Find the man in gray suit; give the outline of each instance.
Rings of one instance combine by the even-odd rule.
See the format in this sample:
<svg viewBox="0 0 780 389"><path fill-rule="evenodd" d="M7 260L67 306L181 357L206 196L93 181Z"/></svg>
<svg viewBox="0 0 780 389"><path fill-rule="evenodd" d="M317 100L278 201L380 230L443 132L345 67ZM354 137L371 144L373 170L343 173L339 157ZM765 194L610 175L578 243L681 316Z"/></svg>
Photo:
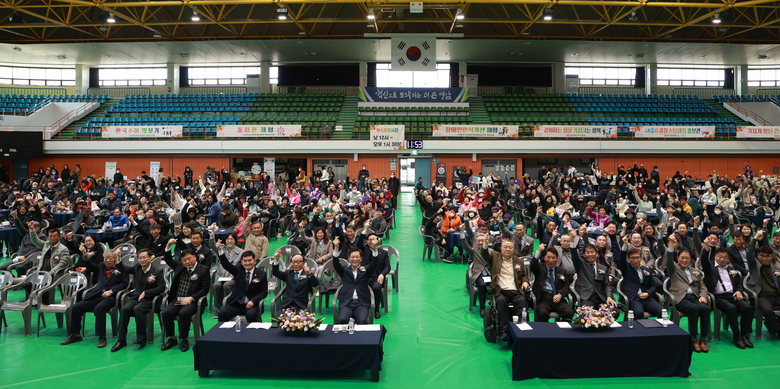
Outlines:
<svg viewBox="0 0 780 389"><path fill-rule="evenodd" d="M758 295L758 306L764 316L765 324L770 335L773 339L780 339L780 326L777 315L774 312L774 306L780 305L780 268L772 263L772 249L767 246L762 246L757 252L758 262L753 254L755 245L751 244L750 250L748 250L749 277L747 281L747 286Z"/></svg>
<svg viewBox="0 0 780 389"><path fill-rule="evenodd" d="M595 307L605 303L613 307L617 305L613 297L613 288L608 279L608 267L597 262L597 252L595 246L587 244L584 250L584 255L586 262L582 262L575 250L573 250L572 259L578 277L574 288L581 298L579 305Z"/></svg>
<svg viewBox="0 0 780 389"><path fill-rule="evenodd" d="M704 280L704 276L702 272L694 267L692 263L693 256L688 249L680 249L675 259L674 242L677 238L675 234L671 234L668 238L670 242L666 254L666 266L670 279L668 288L675 308L688 317L688 329L694 341L694 351L707 353L709 349L705 340L709 333L711 310L708 306L708 292ZM697 341L697 324L701 320L701 333Z"/></svg>
<svg viewBox="0 0 780 389"><path fill-rule="evenodd" d="M514 233L507 229L502 218L499 222L499 226L504 237L511 239L514 245L514 255L520 258L524 257L528 257L532 255L534 243L534 239L526 234L526 227L521 223L517 225Z"/></svg>

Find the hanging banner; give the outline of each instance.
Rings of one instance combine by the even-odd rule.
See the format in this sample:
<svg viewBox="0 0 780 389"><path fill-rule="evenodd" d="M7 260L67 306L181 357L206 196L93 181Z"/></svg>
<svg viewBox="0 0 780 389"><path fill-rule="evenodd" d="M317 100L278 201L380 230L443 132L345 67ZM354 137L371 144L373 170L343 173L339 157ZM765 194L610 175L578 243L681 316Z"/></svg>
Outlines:
<svg viewBox="0 0 780 389"><path fill-rule="evenodd" d="M714 138L715 134L715 126L635 126L631 129L635 133L635 138Z"/></svg>
<svg viewBox="0 0 780 389"><path fill-rule="evenodd" d="M433 137L477 137L486 138L490 137L497 138L518 138L518 125L433 125Z"/></svg>
<svg viewBox="0 0 780 389"><path fill-rule="evenodd" d="M367 87L360 87L358 96L360 102L373 102L377 103L386 102L418 102L441 103L465 103L469 101L469 92L468 88L389 88Z"/></svg>
<svg viewBox="0 0 780 389"><path fill-rule="evenodd" d="M275 158L273 157L264 157L264 165L263 169L264 171L267 175L269 177L273 180L275 177Z"/></svg>
<svg viewBox="0 0 780 389"><path fill-rule="evenodd" d="M102 138L178 138L182 137L183 130L183 126L103 126L101 130Z"/></svg>
<svg viewBox="0 0 780 389"><path fill-rule="evenodd" d="M752 138L773 139L780 140L780 127L754 126L748 127L737 127L736 132L736 138L743 138L747 139Z"/></svg>
<svg viewBox="0 0 780 389"><path fill-rule="evenodd" d="M405 149L404 133L405 125L370 125L370 134L371 150L401 150Z"/></svg>
<svg viewBox="0 0 780 389"><path fill-rule="evenodd" d="M217 137L244 137L251 138L274 137L301 137L302 125L217 125Z"/></svg>
<svg viewBox="0 0 780 389"><path fill-rule="evenodd" d="M113 180L114 175L116 171L117 162L105 162L105 176L107 180Z"/></svg>
<svg viewBox="0 0 780 389"><path fill-rule="evenodd" d="M150 162L150 166L149 175L155 182L155 183L159 185L158 179L158 175L160 167L160 162Z"/></svg>
<svg viewBox="0 0 780 389"><path fill-rule="evenodd" d="M549 126L544 125L540 126L534 126L534 138L541 138L616 138L617 136L618 130L616 126L571 126L567 125L563 126Z"/></svg>

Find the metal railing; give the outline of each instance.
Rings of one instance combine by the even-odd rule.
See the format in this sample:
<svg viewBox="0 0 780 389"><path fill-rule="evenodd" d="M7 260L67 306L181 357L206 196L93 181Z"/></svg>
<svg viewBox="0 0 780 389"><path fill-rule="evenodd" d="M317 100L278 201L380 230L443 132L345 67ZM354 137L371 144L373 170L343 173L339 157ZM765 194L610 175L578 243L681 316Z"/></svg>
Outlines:
<svg viewBox="0 0 780 389"><path fill-rule="evenodd" d="M758 122L761 126L772 126L769 124L763 118L758 115L753 111L749 111L741 106L735 102L729 100L723 103L731 107L749 119L751 118Z"/></svg>
<svg viewBox="0 0 780 389"><path fill-rule="evenodd" d="M151 88L147 87L98 87L96 88L88 88L87 94L92 95L108 95L113 98L122 98L129 94L132 95L138 95L151 94Z"/></svg>
<svg viewBox="0 0 780 389"><path fill-rule="evenodd" d="M247 93L247 86L192 86L190 87L180 87L180 94L243 94Z"/></svg>
<svg viewBox="0 0 780 389"><path fill-rule="evenodd" d="M717 95L735 95L736 93L734 89L710 88L685 88L687 87L677 88L677 87L672 89L672 95L696 95L702 99L706 98L710 98Z"/></svg>
<svg viewBox="0 0 780 389"><path fill-rule="evenodd" d="M73 120L71 119L77 118L88 110L95 105L99 106L101 104L96 101L92 101L76 109L71 111L65 115L56 122L49 126L44 127L44 139L50 139L68 124L70 124Z"/></svg>
<svg viewBox="0 0 780 389"><path fill-rule="evenodd" d="M478 86L478 96L483 96L488 93L509 94L547 94L552 93L552 87L525 86Z"/></svg>
<svg viewBox="0 0 780 389"><path fill-rule="evenodd" d="M770 95L774 96L776 95L780 95L780 88L759 88L755 91L757 95Z"/></svg>
<svg viewBox="0 0 780 389"><path fill-rule="evenodd" d="M583 94L613 94L628 95L632 94L645 95L645 88L627 87L584 87L580 86L578 89L578 93Z"/></svg>
<svg viewBox="0 0 780 389"><path fill-rule="evenodd" d="M309 93L340 93L346 95L347 90L347 86L316 86L294 85L287 86L277 85L278 93L281 94Z"/></svg>
<svg viewBox="0 0 780 389"><path fill-rule="evenodd" d="M51 95L67 95L67 89L65 88L36 87L27 87L5 86L0 86L0 94L6 95L4 94L33 95L42 95L46 96Z"/></svg>

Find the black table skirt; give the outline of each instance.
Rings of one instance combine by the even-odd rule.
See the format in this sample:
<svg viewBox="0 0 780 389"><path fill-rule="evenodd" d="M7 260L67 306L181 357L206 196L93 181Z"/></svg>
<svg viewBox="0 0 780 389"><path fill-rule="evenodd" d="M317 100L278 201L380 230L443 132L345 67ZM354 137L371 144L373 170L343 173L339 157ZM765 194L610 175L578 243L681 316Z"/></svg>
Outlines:
<svg viewBox="0 0 780 389"><path fill-rule="evenodd" d="M631 330L625 322L621 322L622 327L604 331L588 332L580 330L578 325L572 325L573 329L561 329L554 323L534 323L529 323L534 330L522 331L512 324L506 327L510 347L513 353L512 362L513 380L518 381L535 378L553 378L557 379L574 378L631 377L688 377L693 349L692 339L689 333L674 325L664 328L655 328L647 329L637 322Z"/></svg>
<svg viewBox="0 0 780 389"><path fill-rule="evenodd" d="M365 370L380 371L383 352L382 346L386 330L383 325L380 331L356 332L352 335L342 332L334 334L330 325L327 330L315 332L307 336L293 336L285 334L278 328L266 329L246 329L247 323L243 323L244 328L239 334L233 329L220 329L221 321L204 335L194 346L194 369L198 371L223 370L270 372L295 371L307 372Z"/></svg>
<svg viewBox="0 0 780 389"><path fill-rule="evenodd" d="M6 242L14 252L17 251L21 243L23 237L16 228L11 226L12 227L8 227L0 229L0 241Z"/></svg>

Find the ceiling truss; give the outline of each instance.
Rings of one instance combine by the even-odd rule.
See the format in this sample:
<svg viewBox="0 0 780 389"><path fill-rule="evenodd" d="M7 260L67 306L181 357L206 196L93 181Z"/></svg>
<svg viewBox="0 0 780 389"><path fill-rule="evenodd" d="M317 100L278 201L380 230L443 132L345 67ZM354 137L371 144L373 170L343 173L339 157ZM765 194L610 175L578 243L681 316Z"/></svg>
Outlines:
<svg viewBox="0 0 780 389"><path fill-rule="evenodd" d="M522 39L750 43L780 43L780 1L750 0L499 0L445 0L425 1L423 14L410 13L409 2L382 0L231 0L225 1L195 0L160 1L144 0L0 0L0 41L6 43L35 43L129 41L182 41L250 39L332 39L361 38L366 33L408 33L463 34L466 38L489 39ZM104 13L113 13L116 23L106 23ZM278 18L278 9L287 9L287 19ZM552 20L544 20L546 9L553 12ZM200 21L191 21L194 10L200 17ZM718 25L712 21L716 15L722 20ZM461 20L456 19L459 12L466 17ZM369 14L374 14L375 20L366 19Z"/></svg>

